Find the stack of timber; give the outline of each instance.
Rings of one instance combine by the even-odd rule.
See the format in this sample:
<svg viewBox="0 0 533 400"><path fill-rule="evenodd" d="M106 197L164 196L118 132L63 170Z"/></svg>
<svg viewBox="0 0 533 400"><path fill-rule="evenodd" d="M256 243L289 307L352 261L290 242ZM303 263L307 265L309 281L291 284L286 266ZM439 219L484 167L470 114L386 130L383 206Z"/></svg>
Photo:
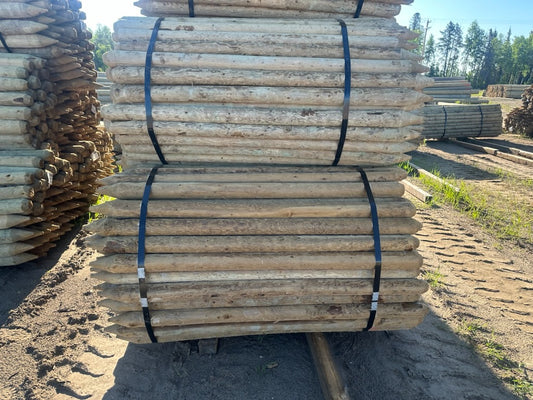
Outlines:
<svg viewBox="0 0 533 400"><path fill-rule="evenodd" d="M291 20L180 18L164 18L157 36L151 71L151 98L154 129L167 162L210 162L331 165L337 152L345 98L345 64L341 26L336 20ZM427 69L418 63L419 57L411 52L413 33L398 25L394 20L373 18L353 19L346 20L352 64L349 124L340 164L367 166L391 165L408 159L405 153L415 149L409 141L419 136L416 126L422 123L421 117L411 112L431 98L420 91L432 81L419 74ZM111 97L113 104L101 108L107 128L113 133L123 152L122 164L127 167L160 162L147 133L144 81L146 52L156 18L126 17L115 23L115 50L106 54L103 59L108 66L107 75L112 82Z"/></svg>
<svg viewBox="0 0 533 400"><path fill-rule="evenodd" d="M97 77L96 82L98 86L96 90L98 99L101 105L110 104L111 102L110 92L111 86L111 82L107 78L105 72L97 72Z"/></svg>
<svg viewBox="0 0 533 400"><path fill-rule="evenodd" d="M148 16L180 16L258 18L304 18L308 19L337 18L353 18L362 0L357 1L349 0L308 0L298 1L292 0L288 1L280 0L195 0L192 8L189 0L139 0L134 4L141 8L141 14ZM402 5L412 4L413 0L366 0L360 12L361 17L374 17L393 18L400 13Z"/></svg>
<svg viewBox="0 0 533 400"><path fill-rule="evenodd" d="M507 85L488 85L485 95L487 97L500 97L507 98L520 99L524 91L531 86L527 85L517 85L509 84Z"/></svg>
<svg viewBox="0 0 533 400"><path fill-rule="evenodd" d="M4 40L0 48L0 171L2 179L0 183L0 265L15 265L45 255L59 237L73 227L72 220L87 212L90 203L94 200L98 179L108 175L112 170L112 159L105 153L111 146L110 136L98 127L100 120L99 106L94 89L96 74L92 60L90 36L82 20L81 3L77 1L47 0L28 2L0 1L0 31Z"/></svg>
<svg viewBox="0 0 533 400"><path fill-rule="evenodd" d="M516 108L509 113L505 121L505 128L507 131L531 137L533 137L533 86L531 86L525 90L522 95L522 107Z"/></svg>
<svg viewBox="0 0 533 400"><path fill-rule="evenodd" d="M486 100L481 100L477 98L472 98L471 95L477 93L477 90L473 90L470 82L463 77L434 77L434 84L428 87L423 90L424 93L433 97L433 102L447 102L474 103L486 102Z"/></svg>
<svg viewBox="0 0 533 400"><path fill-rule="evenodd" d="M502 134L502 113L500 104L493 105L451 105L425 106L417 112L424 118L422 133L422 137L429 139L440 139L470 137L493 137Z"/></svg>
<svg viewBox="0 0 533 400"><path fill-rule="evenodd" d="M374 278L375 256L371 210L360 174L355 167L212 166L207 164L199 167L165 166L160 168L153 183L147 211L144 266L145 282L152 326L159 342L255 334L298 332L360 331L366 328L370 313ZM100 192L118 199L91 208L108 217L91 223L87 228L96 234L88 238L88 243L103 255L91 264L96 277L103 281L99 288L104 299L101 303L115 313L110 331L123 339L139 343L149 342L139 301L138 251L139 207L149 169L138 168L104 179ZM425 307L417 303L428 284L416 279L422 260L416 249L419 243L413 235L421 228L413 217L416 208L402 196L405 172L396 167L366 169L378 209L383 260L379 304L373 330L408 329L420 323L427 312Z"/></svg>

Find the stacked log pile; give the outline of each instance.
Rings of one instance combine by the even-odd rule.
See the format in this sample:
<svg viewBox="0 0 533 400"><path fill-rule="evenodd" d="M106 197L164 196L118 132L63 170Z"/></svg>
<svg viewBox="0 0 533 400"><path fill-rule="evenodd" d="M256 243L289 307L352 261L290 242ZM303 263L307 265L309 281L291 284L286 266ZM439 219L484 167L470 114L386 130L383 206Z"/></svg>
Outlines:
<svg viewBox="0 0 533 400"><path fill-rule="evenodd" d="M148 16L186 16L207 17L268 18L307 18L311 19L334 18L353 18L360 1L343 0L339 1L325 0L290 1L276 0L194 0L194 7L190 6L190 0L139 0L134 4L141 8L141 14ZM401 5L411 4L414 0L366 0L360 14L363 17L369 16L373 17L392 18L399 14L401 10Z"/></svg>
<svg viewBox="0 0 533 400"><path fill-rule="evenodd" d="M340 24L336 21L264 20L242 19L166 18L162 23L155 46L151 76L151 96L154 127L167 162L232 162L331 165L336 153L343 114L345 65ZM408 141L420 135L412 126L423 122L412 112L430 98L420 92L431 80L418 75L426 69L418 63L418 56L410 53L412 33L391 20L379 19L347 20L352 56L352 83L348 132L340 165L390 165L406 160L405 152L415 149ZM147 134L144 89L145 52L156 18L128 17L115 23L115 50L105 55L108 77L113 83L111 91L112 105L102 108L106 124L122 148L124 166L158 162L158 157Z"/></svg>
<svg viewBox="0 0 533 400"><path fill-rule="evenodd" d="M414 112L430 98L421 92L432 80L419 75L426 69L419 64L419 57L411 52L413 33L399 26L392 18L407 1L365 1L361 19L353 19L354 2L310 1L305 2L251 1L216 2L199 0L194 2L196 18L177 17L188 14L189 2L140 1L144 14L166 17L124 17L114 25L115 49L104 56L113 104L103 107L104 122L122 148L123 173L102 180L101 193L117 199L91 209L107 217L89 225L88 243L103 255L92 263L104 304L115 313L110 330L125 340L144 343L269 333L406 329L420 324L427 310L417 302L427 283L416 280L422 261L416 250L418 224L413 218L415 208L403 198L405 173L393 165L409 158L404 154L416 147L410 142L419 137L424 117ZM350 19L338 22L322 6L338 17L349 14ZM375 10L390 10L378 18ZM302 16L321 19L294 19ZM347 134L342 144L343 126Z"/></svg>
<svg viewBox="0 0 533 400"><path fill-rule="evenodd" d="M529 137L533 137L533 86L531 86L525 90L522 95L522 107L516 108L509 113L505 121L505 129L510 132L524 135Z"/></svg>
<svg viewBox="0 0 533 400"><path fill-rule="evenodd" d="M146 280L153 327L159 341L169 341L263 333L322 331L355 331L364 329L368 320L375 261L370 208L359 172L353 167L324 168L310 167L189 167L167 166L160 169L153 184L146 223ZM100 288L105 299L101 302L116 313L111 330L121 338L140 343L148 341L139 302L137 266L139 207L148 170L136 169L103 180L102 193L121 199L93 207L94 211L107 215L106 219L94 222L87 228L96 233L88 242L104 255L92 263L97 278L106 281ZM375 329L407 329L420 323L427 311L415 302L426 289L426 282L416 280L422 260L416 249L419 243L413 236L420 227L413 218L415 207L402 197L404 172L397 168L376 168L367 170L379 211L383 263L380 304Z"/></svg>
<svg viewBox="0 0 533 400"><path fill-rule="evenodd" d="M89 205L95 198L98 179L108 175L112 171L109 150L111 145L110 136L99 128L99 105L94 92L95 73L88 33L82 21L81 4L77 1L58 1L0 2L0 31L5 42L0 48L0 170L2 180L0 184L0 266L15 265L43 256L55 245L54 241L71 228L74 219L87 212Z"/></svg>
<svg viewBox="0 0 533 400"><path fill-rule="evenodd" d="M110 96L111 82L107 78L105 72L97 72L97 77L96 82L98 86L96 90L98 99L101 105L110 104L111 100Z"/></svg>
<svg viewBox="0 0 533 400"><path fill-rule="evenodd" d="M492 105L464 105L426 106L417 112L424 117L422 137L429 139L439 139L469 137L493 137L502 134L502 113L500 104Z"/></svg>
<svg viewBox="0 0 533 400"><path fill-rule="evenodd" d="M514 85L508 84L510 85L488 85L485 95L487 97L500 97L507 98L520 99L523 93L530 85Z"/></svg>
<svg viewBox="0 0 533 400"><path fill-rule="evenodd" d="M434 77L434 84L424 89L423 92L428 95L432 96L434 102L446 102L475 103L483 102L480 99L471 97L471 95L477 93L477 90L473 90L470 82L463 77Z"/></svg>

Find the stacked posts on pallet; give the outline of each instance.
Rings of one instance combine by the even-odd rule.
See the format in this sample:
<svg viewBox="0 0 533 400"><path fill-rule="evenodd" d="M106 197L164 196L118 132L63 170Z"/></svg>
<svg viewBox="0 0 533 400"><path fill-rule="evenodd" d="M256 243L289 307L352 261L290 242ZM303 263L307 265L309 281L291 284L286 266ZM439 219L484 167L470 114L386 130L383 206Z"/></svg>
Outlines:
<svg viewBox="0 0 533 400"><path fill-rule="evenodd" d="M469 137L494 137L502 134L502 113L500 104L495 104L491 105L463 105L425 106L417 112L422 116L424 120L422 132L422 137L428 139L439 139Z"/></svg>
<svg viewBox="0 0 533 400"><path fill-rule="evenodd" d="M151 71L151 97L154 128L167 162L220 162L331 165L337 151L345 97L345 64L341 26L336 20L280 20L184 18L164 18L158 33ZM418 63L419 57L411 52L413 33L389 19L356 19L347 20L352 67L349 124L340 165L391 165L407 159L405 153L415 148L409 141L420 135L412 125L422 124L421 118L411 112L430 98L420 92L431 80L418 74L426 69ZM103 59L109 67L107 74L113 85L111 91L112 104L102 108L107 128L114 134L123 151L123 166L159 161L147 132L144 82L146 51L156 18L126 17L115 23L115 50L106 54Z"/></svg>
<svg viewBox="0 0 533 400"><path fill-rule="evenodd" d="M103 180L100 192L117 199L92 208L107 217L88 226L94 234L87 242L102 254L92 265L95 276L105 282L99 286L103 304L115 312L110 330L124 339L140 343L283 332L350 331L411 328L421 322L427 310L417 302L428 285L416 279L422 260L416 251L418 224L412 218L416 209L402 197L405 173L392 165L408 158L405 153L415 148L410 142L419 137L423 118L414 111L430 98L421 92L432 80L421 76L420 58L411 52L414 35L393 20L404 1L365 2L360 19L352 19L358 3L321 1L287 2L216 2L194 1L195 18L178 17L190 14L190 2L139 2L144 12L165 19L124 17L114 25L115 50L105 55L113 103L103 109L105 123L122 147L124 172ZM158 156L148 133L153 130L163 157ZM339 146L343 126L347 126L344 147ZM358 167L364 167L370 183L366 183ZM339 154L342 166L330 167ZM328 19L333 13L345 22ZM155 177L153 184L147 184L147 176ZM149 167L168 162L154 170ZM377 307L376 321L370 323ZM147 57L148 47L155 52Z"/></svg>
<svg viewBox="0 0 533 400"><path fill-rule="evenodd" d="M510 84L506 85L488 85L485 95L487 97L498 97L509 98L520 99L523 93L530 85L515 85Z"/></svg>
<svg viewBox="0 0 533 400"><path fill-rule="evenodd" d="M514 109L508 114L505 120L505 129L510 132L525 135L529 137L533 137L533 86L529 86L522 94L522 106Z"/></svg>
<svg viewBox="0 0 533 400"><path fill-rule="evenodd" d="M295 1L273 0L195 0L192 8L189 0L140 0L134 3L141 8L141 14L148 16L186 16L207 17L266 18L304 18L312 19L335 18L352 18L360 2L362 6L360 16L365 17L369 16L373 17L392 18L400 13L402 5L411 4L414 0L368 0L364 1L340 0L313 0Z"/></svg>
<svg viewBox="0 0 533 400"><path fill-rule="evenodd" d="M360 174L356 167L285 167L211 166L206 164L199 167L164 166L160 168L153 184L147 215L144 265L151 321L156 336L159 342L240 335L292 332L361 331L367 326L373 289L375 258L371 210ZM87 228L94 233L87 241L103 255L91 264L96 277L105 282L98 287L105 299L101 302L115 313L110 330L123 339L139 343L149 342L139 301L139 281L137 270L139 207L149 169L135 169L104 179L100 192L119 199L93 207L93 211L105 214L107 218L91 223ZM417 279L422 260L416 249L419 243L413 235L421 228L414 218L415 207L402 197L405 172L395 167L366 169L378 209L383 263L378 311L374 326L375 330L406 329L419 325L426 313L425 307L416 303L428 284Z"/></svg>
<svg viewBox="0 0 533 400"><path fill-rule="evenodd" d="M477 90L473 90L470 82L463 77L434 77L434 84L424 89L424 93L433 97L433 102L456 102L458 101L462 103L479 103L483 101L479 99L470 97L471 95L477 93Z"/></svg>
<svg viewBox="0 0 533 400"><path fill-rule="evenodd" d="M0 30L5 43L0 46L0 63L3 67L0 79L2 98L2 127L0 148L6 161L1 164L6 174L18 164L9 164L15 156L32 158L40 170L25 180L24 185L38 185L33 196L28 191L22 201L26 204L22 209L5 209L3 229L23 229L44 232L39 238L16 245L19 241L11 238L1 257L0 265L15 265L43 255L54 245L54 241L72 227L72 220L87 212L89 203L94 200L97 180L112 172L111 157L103 152L109 151L111 143L109 135L98 128L100 116L94 89L95 72L88 32L82 20L81 3L77 1L44 1L35 2L0 2ZM9 180L0 184L3 191L8 192L13 185ZM28 201L33 202L32 210L28 210Z"/></svg>

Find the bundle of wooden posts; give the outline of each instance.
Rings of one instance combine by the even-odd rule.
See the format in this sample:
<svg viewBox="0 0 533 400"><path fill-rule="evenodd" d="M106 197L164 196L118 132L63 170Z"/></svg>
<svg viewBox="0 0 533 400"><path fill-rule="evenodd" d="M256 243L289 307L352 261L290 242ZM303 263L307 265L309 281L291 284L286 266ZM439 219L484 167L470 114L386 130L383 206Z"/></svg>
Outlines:
<svg viewBox="0 0 533 400"><path fill-rule="evenodd" d="M524 91L531 86L527 85L519 85L509 84L507 85L489 85L486 90L485 97L498 97L509 98L520 99Z"/></svg>
<svg viewBox="0 0 533 400"><path fill-rule="evenodd" d="M464 137L493 137L502 134L502 116L501 107L498 103L493 105L465 105L425 106L417 112L424 118L422 133L422 138L440 139Z"/></svg>
<svg viewBox="0 0 533 400"><path fill-rule="evenodd" d="M97 95L101 105L110 104L111 100L110 96L111 82L107 78L105 72L97 72L97 77L96 82L98 85L97 90L96 88Z"/></svg>
<svg viewBox="0 0 533 400"><path fill-rule="evenodd" d="M334 20L281 20L182 18L167 18L162 21L155 45L151 75L151 98L154 129L167 162L232 162L331 165L337 152L345 98L345 63L340 23ZM420 134L411 126L421 124L421 118L411 112L430 98L420 92L431 80L420 75L426 69L418 63L418 57L409 51L413 34L390 19L353 19L347 22L352 64L349 124L340 164L369 166L394 164L407 159L404 153L414 149L410 142ZM106 54L104 60L109 67L107 74L113 85L111 91L112 104L102 108L106 125L122 148L124 166L130 166L159 161L147 132L144 79L146 50L156 18L128 17L115 23L115 50Z"/></svg>
<svg viewBox="0 0 533 400"><path fill-rule="evenodd" d="M472 98L471 95L477 93L477 90L473 90L470 82L463 77L434 77L434 84L424 89L423 92L428 95L432 96L434 102L450 102L473 103L483 102L477 98Z"/></svg>
<svg viewBox="0 0 533 400"><path fill-rule="evenodd" d="M370 206L360 174L355 167L326 168L322 167L214 166L205 165L197 167L164 166L159 169L153 184L147 211L144 270L151 321L158 342L254 334L320 331L360 331L366 327L370 315L376 257ZM89 224L88 229L95 233L87 242L103 255L91 264L96 277L104 282L99 288L104 299L102 303L115 313L110 330L121 338L138 343L149 342L139 301L138 254L139 209L149 169L136 169L104 179L100 192L118 199L91 208L107 217ZM416 249L419 242L412 235L419 230L419 223L413 218L415 207L402 197L404 172L396 167L366 169L378 209L383 263L378 311L374 326L375 330L406 329L420 324L426 313L425 307L416 303L427 284L416 279L422 260Z"/></svg>
<svg viewBox="0 0 533 400"><path fill-rule="evenodd" d="M53 246L53 242L72 227L71 221L86 212L90 202L94 200L98 179L108 175L113 170L109 152L111 144L110 136L99 127L99 105L94 92L95 71L88 39L90 35L81 20L80 3L76 1L52 1L16 2L6 1L0 2L0 31L5 42L0 47L0 193L0 265L15 265L44 255Z"/></svg>
<svg viewBox="0 0 533 400"><path fill-rule="evenodd" d="M363 1L343 0L305 0L301 1L289 0L186 0L139 0L134 4L141 8L141 14L149 16L184 16L211 17L280 18L302 18L315 19L340 17L345 18L352 18ZM402 5L411 4L414 0L365 0L360 12L361 16L392 18L400 13Z"/></svg>
<svg viewBox="0 0 533 400"><path fill-rule="evenodd" d="M522 107L518 107L512 110L507 116L505 120L505 129L510 132L524 135L529 137L533 137L533 86L531 86L525 90L522 95Z"/></svg>

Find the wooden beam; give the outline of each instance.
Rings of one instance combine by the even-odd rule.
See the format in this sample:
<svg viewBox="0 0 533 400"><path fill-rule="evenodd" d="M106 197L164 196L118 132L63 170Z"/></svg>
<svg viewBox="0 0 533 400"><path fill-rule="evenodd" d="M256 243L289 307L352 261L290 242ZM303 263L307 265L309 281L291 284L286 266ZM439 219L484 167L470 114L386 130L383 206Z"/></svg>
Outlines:
<svg viewBox="0 0 533 400"><path fill-rule="evenodd" d="M406 180L402 180L401 182L404 186L405 187L405 191L424 203L429 203L432 201L433 197L432 195L417 186L410 182Z"/></svg>
<svg viewBox="0 0 533 400"><path fill-rule="evenodd" d="M331 353L329 345L325 336L323 333L307 333L306 336L319 378L323 394L325 400L349 400L349 397L346 386L338 370L334 359Z"/></svg>

